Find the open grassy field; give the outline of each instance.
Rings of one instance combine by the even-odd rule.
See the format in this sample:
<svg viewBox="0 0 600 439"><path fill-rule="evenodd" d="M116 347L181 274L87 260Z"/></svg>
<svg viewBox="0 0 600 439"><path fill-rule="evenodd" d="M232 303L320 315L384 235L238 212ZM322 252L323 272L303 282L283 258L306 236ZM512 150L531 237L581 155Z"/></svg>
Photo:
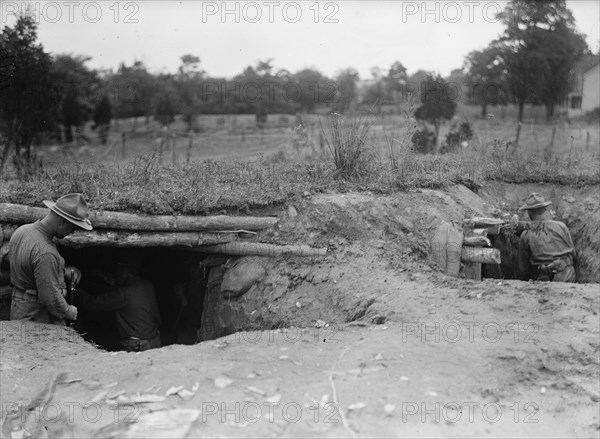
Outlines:
<svg viewBox="0 0 600 439"><path fill-rule="evenodd" d="M197 118L193 126L194 133L187 133L185 124L178 117L166 135L157 122L143 118L114 121L107 146L101 145L96 134L87 126L84 133L89 141L79 141L74 145L47 145L40 149L46 162L73 159L83 163L110 163L116 161L132 161L138 156L162 153L162 163L180 164L188 161L207 160L252 160L261 157L268 159L302 160L320 148L322 127L326 126L328 114L293 115L271 114L263 130L256 127L254 115L202 115ZM526 111L520 134L519 151L526 154L539 153L564 159L583 154L598 154L600 150L600 125L581 120L569 122L564 120L545 122L543 107L529 107ZM479 107L461 106L453 122L470 121L474 130L474 136L467 150L461 151L461 155L484 154L494 145L514 142L518 125L516 121L516 107L490 107L487 112L494 117L481 118ZM366 112L358 116L371 125L368 148L381 153L389 151L390 144L398 152L403 149L410 150L410 138L417 127L417 121L405 114L386 115L384 109L384 116ZM442 126L440 137L441 143L450 128L451 122Z"/></svg>
<svg viewBox="0 0 600 439"><path fill-rule="evenodd" d="M454 122L470 121L475 134L468 146L450 154L432 156L413 153L410 139L419 124L407 114L365 114L340 117L342 137L349 135L348 124L359 117L361 126L370 126L350 171L342 172L334 163L329 145L335 144L328 129L328 114L300 115L270 115L264 129L258 129L253 115L201 115L194 123L193 132L187 132L185 124L178 118L166 133L152 120L121 120L113 122L108 144L102 146L89 126L84 131L87 140L79 140L75 145L46 145L37 149L43 164L38 173L19 181L9 166L0 180L0 200L37 204L44 198L56 197L68 191L80 191L86 194L95 208L127 210L132 209L153 213L204 213L227 209L243 209L280 203L292 196L310 192L366 190L378 193L389 193L414 187L436 188L457 182L475 188L485 180L513 182L544 182L585 185L600 183L600 125L582 121L544 122L542 108L527 108L518 146L514 144L517 127L515 108L488 108L493 117L480 118L480 108L460 106ZM446 123L439 134L442 142L451 124Z"/></svg>

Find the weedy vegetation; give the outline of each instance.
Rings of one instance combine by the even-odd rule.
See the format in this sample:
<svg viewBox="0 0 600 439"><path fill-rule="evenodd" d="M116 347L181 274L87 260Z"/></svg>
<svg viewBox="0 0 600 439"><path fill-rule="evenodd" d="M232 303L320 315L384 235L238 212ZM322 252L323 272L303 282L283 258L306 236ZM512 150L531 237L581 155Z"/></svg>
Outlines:
<svg viewBox="0 0 600 439"><path fill-rule="evenodd" d="M77 191L84 193L94 209L144 212L152 214L182 214L247 213L252 209L277 205L307 193L369 191L375 194L388 194L420 188L442 188L459 182L476 191L486 180L519 183L552 183L568 185L588 185L600 183L599 129L593 125L561 129L555 136L554 147L548 148L553 126L544 124L525 126L519 146L512 144L514 121L479 120L463 114L458 124L470 119L474 134L465 149L459 145L446 154L431 155L416 153L411 139L419 126L410 116L348 115L302 116L301 127L298 118L270 118L276 125L253 131L245 130L240 117L229 130L223 117L202 116L204 125L215 127L195 136L191 155L186 141L159 149L151 130L128 136L127 159L121 157L120 133L111 132L113 146L90 145L59 150L41 146L41 162L36 171L19 179L7 169L0 178L0 202L12 202L39 206L42 200ZM127 131L127 121L120 121L121 130Z"/></svg>

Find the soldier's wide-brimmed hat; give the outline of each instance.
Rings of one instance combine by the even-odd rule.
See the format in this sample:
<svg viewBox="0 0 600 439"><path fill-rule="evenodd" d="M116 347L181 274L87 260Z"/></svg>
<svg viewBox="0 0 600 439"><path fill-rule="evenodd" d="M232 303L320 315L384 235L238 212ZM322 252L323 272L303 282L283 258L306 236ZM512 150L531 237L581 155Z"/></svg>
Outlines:
<svg viewBox="0 0 600 439"><path fill-rule="evenodd" d="M81 194L77 193L73 193L62 196L56 202L56 203L50 200L44 200L43 203L50 209L58 215L75 225L85 230L92 230L92 225L87 217L88 213L88 207L87 203Z"/></svg>
<svg viewBox="0 0 600 439"><path fill-rule="evenodd" d="M545 201L544 197L537 193L531 193L527 198L524 205L519 208L519 210L531 210L546 207L553 203L550 201Z"/></svg>

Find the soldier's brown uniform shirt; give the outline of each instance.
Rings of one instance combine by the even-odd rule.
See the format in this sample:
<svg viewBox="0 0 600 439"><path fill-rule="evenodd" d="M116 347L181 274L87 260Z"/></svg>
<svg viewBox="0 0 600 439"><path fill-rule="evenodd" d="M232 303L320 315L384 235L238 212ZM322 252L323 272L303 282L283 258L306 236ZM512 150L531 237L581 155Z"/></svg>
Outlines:
<svg viewBox="0 0 600 439"><path fill-rule="evenodd" d="M529 274L537 269L539 266L549 264L562 257L574 254L574 245L569 231L565 224L561 222L552 220L544 220L542 221L533 221L530 225L529 229L523 232L520 238L518 258L518 271L523 279Z"/></svg>
<svg viewBox="0 0 600 439"><path fill-rule="evenodd" d="M11 315L11 320L28 320L44 323L64 324L69 306L64 297L66 286L64 278L64 260L60 255L53 240L52 233L38 220L32 224L23 225L14 232L9 242L9 254L11 281L13 288Z"/></svg>

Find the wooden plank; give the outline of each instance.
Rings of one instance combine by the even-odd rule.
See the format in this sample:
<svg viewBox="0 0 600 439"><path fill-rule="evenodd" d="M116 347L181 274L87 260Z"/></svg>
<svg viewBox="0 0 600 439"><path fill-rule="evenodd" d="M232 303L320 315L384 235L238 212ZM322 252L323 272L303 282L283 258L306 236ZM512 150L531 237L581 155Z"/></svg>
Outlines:
<svg viewBox="0 0 600 439"><path fill-rule="evenodd" d="M221 216L180 216L158 215L145 215L119 212L101 211L92 211L88 216L95 229L131 230L140 231L200 231L233 230L243 229L253 231L270 228L278 222L278 217L242 217L219 215ZM34 222L45 217L48 213L49 209L6 203L0 203L0 222L21 224Z"/></svg>

